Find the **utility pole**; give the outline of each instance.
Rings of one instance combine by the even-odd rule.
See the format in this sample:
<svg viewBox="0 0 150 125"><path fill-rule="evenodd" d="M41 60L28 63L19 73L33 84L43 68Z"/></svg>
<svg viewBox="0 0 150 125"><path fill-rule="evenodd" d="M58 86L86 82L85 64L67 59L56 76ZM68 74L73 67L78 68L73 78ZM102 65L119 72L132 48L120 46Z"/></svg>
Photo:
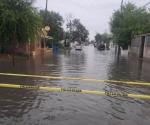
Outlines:
<svg viewBox="0 0 150 125"><path fill-rule="evenodd" d="M123 3L125 1L122 0L121 3L121 9L122 11Z"/></svg>
<svg viewBox="0 0 150 125"><path fill-rule="evenodd" d="M67 26L69 34L69 42L71 42L71 38L72 26L72 22L73 21L69 20Z"/></svg>
<svg viewBox="0 0 150 125"><path fill-rule="evenodd" d="M45 27L48 25L47 22L47 10L48 0L46 0L45 12L44 17ZM47 41L45 37L44 39L44 49L46 46L46 41ZM45 30L45 28L43 29ZM47 35L47 34L46 33L46 35Z"/></svg>
<svg viewBox="0 0 150 125"><path fill-rule="evenodd" d="M48 12L47 8L48 4L48 0L46 0L45 10L44 15L44 25L47 26L48 25L47 22L47 16L48 16L47 12Z"/></svg>
<svg viewBox="0 0 150 125"><path fill-rule="evenodd" d="M72 36L71 32L72 30L72 23L70 19L70 25L69 23L70 27L70 33L69 38L70 42L69 40L70 43L72 39L71 40Z"/></svg>
<svg viewBox="0 0 150 125"><path fill-rule="evenodd" d="M118 50L117 55L119 56L121 53L121 47L118 42ZM122 14L123 4L124 0L121 0L121 4L120 9L121 7L121 12Z"/></svg>
<svg viewBox="0 0 150 125"><path fill-rule="evenodd" d="M46 5L45 10L47 13L47 10L48 0L46 0Z"/></svg>

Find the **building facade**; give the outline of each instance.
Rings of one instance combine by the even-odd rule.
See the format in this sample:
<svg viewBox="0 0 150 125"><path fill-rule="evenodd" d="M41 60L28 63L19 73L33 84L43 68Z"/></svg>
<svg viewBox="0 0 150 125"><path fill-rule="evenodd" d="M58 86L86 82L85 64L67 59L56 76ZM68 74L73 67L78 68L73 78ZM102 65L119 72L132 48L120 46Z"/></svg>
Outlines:
<svg viewBox="0 0 150 125"><path fill-rule="evenodd" d="M131 43L131 47L129 51L130 54L139 58L150 59L150 33L146 33L148 34L144 34L136 36L132 39Z"/></svg>

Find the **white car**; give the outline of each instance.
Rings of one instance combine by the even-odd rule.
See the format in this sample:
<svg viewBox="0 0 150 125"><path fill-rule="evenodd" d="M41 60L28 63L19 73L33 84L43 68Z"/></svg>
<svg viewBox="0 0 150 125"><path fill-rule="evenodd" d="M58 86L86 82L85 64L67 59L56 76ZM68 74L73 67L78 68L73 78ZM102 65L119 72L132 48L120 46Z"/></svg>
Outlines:
<svg viewBox="0 0 150 125"><path fill-rule="evenodd" d="M82 46L80 45L76 45L75 48L75 50L81 51L82 50Z"/></svg>

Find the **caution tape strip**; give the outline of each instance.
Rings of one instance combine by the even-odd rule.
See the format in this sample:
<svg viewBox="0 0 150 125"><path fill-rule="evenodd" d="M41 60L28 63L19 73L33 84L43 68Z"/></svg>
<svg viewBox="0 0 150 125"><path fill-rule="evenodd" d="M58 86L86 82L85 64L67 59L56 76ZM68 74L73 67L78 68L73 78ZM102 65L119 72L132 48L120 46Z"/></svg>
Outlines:
<svg viewBox="0 0 150 125"><path fill-rule="evenodd" d="M0 73L0 75L9 76L25 77L40 78L48 79L61 80L78 80L90 82L106 83L111 83L122 84L135 85L146 86L150 86L150 83L148 82L138 82L124 81L110 80L102 80L94 79L84 78L80 78L66 77L59 77L49 76L35 75L20 74L5 73Z"/></svg>
<svg viewBox="0 0 150 125"><path fill-rule="evenodd" d="M61 88L47 87L43 86L45 87L39 86L23 85L11 84L7 84L1 83L0 86L0 88L9 88L24 89L39 90L43 90L51 92L68 92L77 93L84 94L99 95L103 95L113 97L125 97L141 99L145 99L149 100L150 99L150 95L133 94L129 94L124 92L120 92L104 91L99 91L83 90L75 88Z"/></svg>

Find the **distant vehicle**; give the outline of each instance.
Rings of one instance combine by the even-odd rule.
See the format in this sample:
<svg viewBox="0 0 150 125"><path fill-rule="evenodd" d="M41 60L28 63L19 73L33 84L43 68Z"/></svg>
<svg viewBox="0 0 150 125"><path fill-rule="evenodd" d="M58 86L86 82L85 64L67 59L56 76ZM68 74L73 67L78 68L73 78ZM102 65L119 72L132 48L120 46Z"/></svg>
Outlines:
<svg viewBox="0 0 150 125"><path fill-rule="evenodd" d="M100 44L99 46L98 44L98 50L105 50L105 45L104 44Z"/></svg>
<svg viewBox="0 0 150 125"><path fill-rule="evenodd" d="M97 47L97 43L95 43L93 44L95 48Z"/></svg>
<svg viewBox="0 0 150 125"><path fill-rule="evenodd" d="M75 46L75 50L80 51L82 50L82 46L78 44L78 45Z"/></svg>

